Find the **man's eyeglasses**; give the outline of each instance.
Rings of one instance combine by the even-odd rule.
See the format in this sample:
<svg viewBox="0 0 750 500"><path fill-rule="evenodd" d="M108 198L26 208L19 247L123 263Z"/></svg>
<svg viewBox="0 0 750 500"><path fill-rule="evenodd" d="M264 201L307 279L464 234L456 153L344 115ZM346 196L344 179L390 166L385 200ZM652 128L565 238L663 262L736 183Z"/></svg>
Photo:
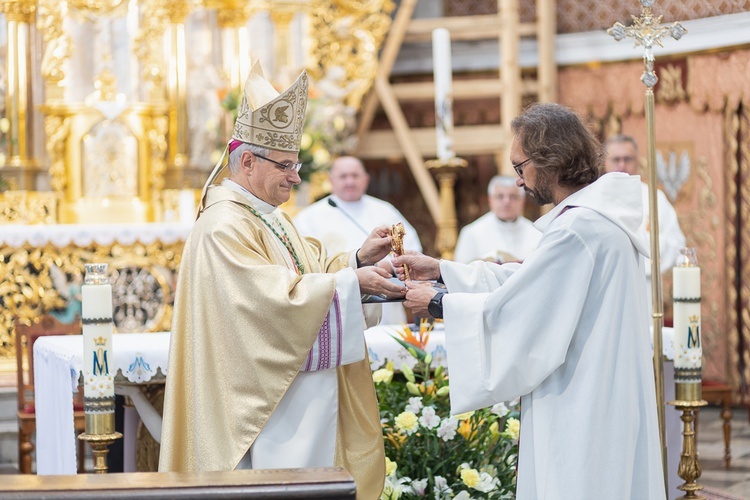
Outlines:
<svg viewBox="0 0 750 500"><path fill-rule="evenodd" d="M298 173L303 164L301 162L289 163L281 163L271 159L263 156L256 153L252 153L257 157L268 161L272 163L285 173L291 172L293 170Z"/></svg>
<svg viewBox="0 0 750 500"><path fill-rule="evenodd" d="M523 178L523 170L521 167L528 162L531 161L531 158L527 158L527 159L517 164L512 164L512 166L517 174L520 178Z"/></svg>

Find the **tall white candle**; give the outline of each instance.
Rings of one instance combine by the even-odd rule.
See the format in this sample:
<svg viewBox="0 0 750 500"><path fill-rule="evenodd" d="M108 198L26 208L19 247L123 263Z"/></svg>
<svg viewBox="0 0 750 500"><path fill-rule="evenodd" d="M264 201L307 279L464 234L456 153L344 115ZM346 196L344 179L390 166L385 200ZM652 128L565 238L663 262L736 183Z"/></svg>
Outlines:
<svg viewBox="0 0 750 500"><path fill-rule="evenodd" d="M450 34L448 30L443 28L439 28L432 31L433 67L435 94L437 157L441 160L448 160L454 157L452 133L453 129L452 65L451 56Z"/></svg>
<svg viewBox="0 0 750 500"><path fill-rule="evenodd" d="M106 413L114 411L114 380L112 350L113 316L112 289L107 277L107 264L86 264L85 283L82 287L82 313L84 356L84 397L87 408L93 411Z"/></svg>
<svg viewBox="0 0 750 500"><path fill-rule="evenodd" d="M701 302L700 269L697 265L694 248L681 249L681 258L673 269L673 291L674 351L675 379L676 383L699 383L701 378L702 356L701 325Z"/></svg>

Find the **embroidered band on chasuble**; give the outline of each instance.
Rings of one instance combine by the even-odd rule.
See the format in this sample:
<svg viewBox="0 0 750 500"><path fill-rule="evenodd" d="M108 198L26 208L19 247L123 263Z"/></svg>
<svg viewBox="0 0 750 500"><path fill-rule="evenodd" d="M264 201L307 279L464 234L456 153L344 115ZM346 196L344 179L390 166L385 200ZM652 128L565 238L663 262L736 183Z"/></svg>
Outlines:
<svg viewBox="0 0 750 500"><path fill-rule="evenodd" d="M308 98L308 80L306 72L302 72L294 83L287 90L280 94L264 76L260 63L255 62L246 81L232 137L235 140L282 151L299 152L305 118L305 114Z"/></svg>

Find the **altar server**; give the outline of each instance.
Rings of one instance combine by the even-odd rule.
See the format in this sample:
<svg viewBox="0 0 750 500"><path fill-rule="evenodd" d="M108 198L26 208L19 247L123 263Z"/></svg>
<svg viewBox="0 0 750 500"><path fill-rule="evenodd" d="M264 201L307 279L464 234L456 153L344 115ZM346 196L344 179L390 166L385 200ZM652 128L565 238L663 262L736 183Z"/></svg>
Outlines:
<svg viewBox="0 0 750 500"><path fill-rule="evenodd" d="M188 471L343 466L354 476L360 498L378 498L384 483L384 452L378 409L365 346L361 293L403 296L403 288L385 279L388 273L372 265L389 252L390 239L387 226L374 229L359 250L329 258L319 242L302 238L279 205L288 200L293 186L300 182L298 155L308 93L307 75L303 72L291 87L280 95L266 79L256 63L247 79L229 150L229 178L216 185L220 164L206 182L198 220L185 245L176 294L166 393L160 463L161 471Z"/></svg>
<svg viewBox="0 0 750 500"><path fill-rule="evenodd" d="M525 191L515 185L515 178L508 176L494 176L488 186L488 197L491 211L461 229L454 254L455 262L467 263L477 260L504 262L521 261L535 249L541 238L541 232L534 227L533 223L522 215L525 199Z"/></svg>
<svg viewBox="0 0 750 500"><path fill-rule="evenodd" d="M302 210L293 220L301 235L314 237L321 241L329 252L334 253L354 250L359 247L367 236L375 227L385 224L390 226L399 222L403 223L405 229L404 246L406 250L421 251L422 247L417 233L402 214L390 203L366 194L369 184L370 177L361 160L351 156L338 157L332 164L329 176L332 194ZM403 306L399 303L382 304L382 324L398 324L406 322L406 316ZM391 270L390 262L383 262L383 268Z"/></svg>
<svg viewBox="0 0 750 500"><path fill-rule="evenodd" d="M640 179L622 173L600 174L604 149L576 114L559 104L534 104L512 122L514 137L509 154L519 178L516 183L538 204L554 203L554 208L534 223L543 233L539 247L521 263L498 264L481 262L465 265L412 254L393 260L397 267L407 263L412 279L443 279L449 292L440 296L434 288L409 281L406 304L417 314L444 316L453 414L470 411L520 396L522 406L517 494L518 499L577 498L663 499L665 495L646 301L641 288L648 247L643 234Z"/></svg>

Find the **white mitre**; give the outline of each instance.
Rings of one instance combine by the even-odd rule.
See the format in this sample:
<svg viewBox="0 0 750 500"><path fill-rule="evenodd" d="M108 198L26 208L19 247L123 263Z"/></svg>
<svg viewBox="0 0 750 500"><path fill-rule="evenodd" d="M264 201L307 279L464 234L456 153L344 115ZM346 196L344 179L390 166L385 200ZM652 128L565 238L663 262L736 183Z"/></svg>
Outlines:
<svg viewBox="0 0 750 500"><path fill-rule="evenodd" d="M223 161L226 155L242 143L248 143L280 151L299 152L308 98L308 78L304 69L297 79L287 90L280 94L264 76L260 63L256 61L253 65L244 86L243 93L232 137L215 167L204 185L198 212L198 218L203 210L208 187L218 179L220 172L228 165Z"/></svg>
<svg viewBox="0 0 750 500"><path fill-rule="evenodd" d="M308 81L306 72L303 70L299 77L287 90L280 94L264 76L259 62L255 62L245 83L242 100L240 104L232 138L234 140L282 151L299 152L305 118L305 114L308 98Z"/></svg>

